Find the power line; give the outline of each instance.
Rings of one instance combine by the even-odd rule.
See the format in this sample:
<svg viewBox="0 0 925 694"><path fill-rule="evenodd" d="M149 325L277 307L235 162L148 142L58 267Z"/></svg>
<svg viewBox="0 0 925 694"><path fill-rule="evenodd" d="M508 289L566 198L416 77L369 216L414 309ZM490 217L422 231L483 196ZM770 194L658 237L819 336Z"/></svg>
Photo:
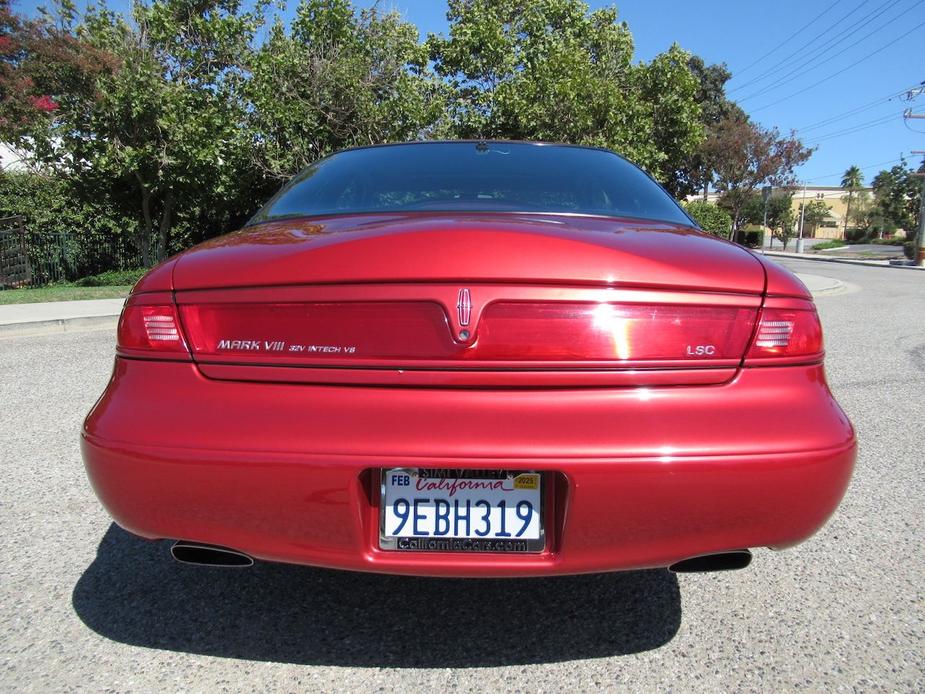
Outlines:
<svg viewBox="0 0 925 694"><path fill-rule="evenodd" d="M868 59L878 54L891 47L895 46L897 42L921 28L925 25L924 21L903 34L862 57L856 61L841 69L810 85L804 88L763 106L753 109L749 109L751 113L763 110L806 92L847 71Z"/></svg>
<svg viewBox="0 0 925 694"><path fill-rule="evenodd" d="M918 6L922 4L921 0L866 34L861 38L821 61L812 61L811 69L816 69L832 61L900 19ZM805 69L809 61L798 65L788 72L781 76L777 80L753 93L738 100L742 102L772 91L787 83L789 78ZM817 58L844 41L849 36L846 36L815 57Z"/></svg>
<svg viewBox="0 0 925 694"><path fill-rule="evenodd" d="M783 66L798 58L805 49L813 45L840 24L864 6L865 2L863 1L839 19L827 27L824 31L817 34L790 54L750 80L729 90L730 94L747 86L761 81ZM891 0L887 0L883 5L889 5ZM900 0L892 0L892 2L897 2Z"/></svg>
<svg viewBox="0 0 925 694"><path fill-rule="evenodd" d="M812 139L814 143L817 143L850 134L882 125L895 121L897 114L893 113L864 123L854 125L844 129L821 135Z"/></svg>
<svg viewBox="0 0 925 694"><path fill-rule="evenodd" d="M853 23L837 32L833 31L838 25L863 6L863 4L856 7L834 24L789 56L747 83L740 85L731 91L736 91L774 77L780 70L787 69L794 64L807 65L814 57L824 54L836 45L851 37L852 33L865 24L893 8L900 0L885 0L887 1L872 10Z"/></svg>
<svg viewBox="0 0 925 694"><path fill-rule="evenodd" d="M815 122L797 129L799 132L804 133L832 123L862 112L888 102L904 94L907 94L920 85L915 85L909 88L901 90L862 105Z"/></svg>
<svg viewBox="0 0 925 694"><path fill-rule="evenodd" d="M902 152L900 157L896 159L866 165L858 168L863 171L882 166L898 163L905 160ZM806 182L810 182L843 176L844 172L839 173L834 173L816 177L810 179L806 179Z"/></svg>
<svg viewBox="0 0 925 694"><path fill-rule="evenodd" d="M794 38L812 25L840 3L836 0L816 16L769 51L758 58L737 73L740 74L746 72L766 58L788 43Z"/></svg>

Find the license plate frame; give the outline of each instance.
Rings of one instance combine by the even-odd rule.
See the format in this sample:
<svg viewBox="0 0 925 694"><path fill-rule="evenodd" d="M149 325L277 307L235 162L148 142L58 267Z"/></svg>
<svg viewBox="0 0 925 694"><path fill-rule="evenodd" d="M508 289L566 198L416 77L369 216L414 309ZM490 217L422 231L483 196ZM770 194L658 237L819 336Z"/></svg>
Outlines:
<svg viewBox="0 0 925 694"><path fill-rule="evenodd" d="M546 506L549 481L545 473L539 470L475 469L441 469L412 467L380 468L380 486L378 524L379 548L386 551L407 552L444 552L456 554L540 554L546 550ZM539 488L538 534L536 538L515 538L509 539L470 537L455 538L426 535L412 538L386 534L387 504L387 474L403 473L418 477L423 470L428 473L438 473L433 479L502 479L501 475L508 479L523 475L537 475ZM452 477L446 473L462 473L462 477ZM499 475L496 477L486 477L486 475Z"/></svg>

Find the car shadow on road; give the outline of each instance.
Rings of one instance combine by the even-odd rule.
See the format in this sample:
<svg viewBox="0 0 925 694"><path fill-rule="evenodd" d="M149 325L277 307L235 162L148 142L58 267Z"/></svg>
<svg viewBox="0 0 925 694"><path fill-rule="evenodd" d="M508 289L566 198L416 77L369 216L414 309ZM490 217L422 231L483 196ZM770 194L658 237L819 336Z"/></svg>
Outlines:
<svg viewBox="0 0 925 694"><path fill-rule="evenodd" d="M677 578L665 570L533 579L443 579L399 577L326 570L262 562L249 569L227 569L179 565L171 559L167 542L145 542L111 524L98 549L98 556L79 579L71 597L77 614L88 627L107 638L132 645L215 656L299 664L372 667L465 667L532 664L630 654L657 648L672 640L680 625L681 607Z"/></svg>

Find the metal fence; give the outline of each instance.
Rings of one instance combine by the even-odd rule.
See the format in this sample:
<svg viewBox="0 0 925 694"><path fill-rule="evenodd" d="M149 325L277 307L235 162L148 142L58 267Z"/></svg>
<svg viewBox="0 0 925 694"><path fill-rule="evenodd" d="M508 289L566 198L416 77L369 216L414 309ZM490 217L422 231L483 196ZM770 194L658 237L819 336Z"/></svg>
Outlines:
<svg viewBox="0 0 925 694"><path fill-rule="evenodd" d="M31 265L29 261L27 241L22 217L0 218L0 288L26 286L32 283Z"/></svg>
<svg viewBox="0 0 925 694"><path fill-rule="evenodd" d="M0 289L43 285L74 280L87 276L113 270L123 270L141 267L141 260L137 253L126 247L123 239L79 238L69 233L32 231L26 229L22 217L0 218Z"/></svg>

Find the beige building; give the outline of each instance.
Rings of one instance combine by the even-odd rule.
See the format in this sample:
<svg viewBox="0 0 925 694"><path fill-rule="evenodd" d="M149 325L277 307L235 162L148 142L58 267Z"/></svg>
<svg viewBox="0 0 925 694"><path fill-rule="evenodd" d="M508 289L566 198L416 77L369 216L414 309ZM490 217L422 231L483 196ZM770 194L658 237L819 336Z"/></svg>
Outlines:
<svg viewBox="0 0 925 694"><path fill-rule="evenodd" d="M847 191L837 186L807 186L805 193L806 204L818 199L830 207L828 218L824 221L814 230L807 224L804 229L804 238L815 238L830 239L843 238L845 218L847 211ZM796 219L799 221L800 205L803 201L804 190L800 187L794 190L792 207ZM711 202L716 202L719 197L717 193L710 192L707 199ZM702 199L702 195L688 196L688 200ZM858 189L863 192L872 193L872 188L867 187Z"/></svg>

